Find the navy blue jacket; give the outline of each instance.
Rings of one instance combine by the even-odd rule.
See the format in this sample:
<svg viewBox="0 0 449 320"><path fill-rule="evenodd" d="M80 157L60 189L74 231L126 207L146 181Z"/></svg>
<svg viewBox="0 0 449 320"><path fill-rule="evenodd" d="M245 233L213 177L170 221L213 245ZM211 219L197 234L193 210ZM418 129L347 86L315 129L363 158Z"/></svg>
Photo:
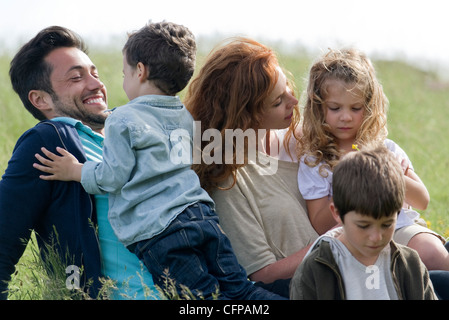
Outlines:
<svg viewBox="0 0 449 320"><path fill-rule="evenodd" d="M5 280L9 281L17 263L24 252L32 230L36 231L36 238L40 249L45 248L44 243L58 242L57 251L65 263L82 268L81 287L89 279L94 282L89 288L90 296L95 296L98 290L101 265L99 244L95 229L95 215L93 198L85 192L80 183L76 182L46 181L39 178L42 173L31 166L36 162L35 153L41 153L40 148L44 146L50 151L55 152L57 146L63 147L70 152L82 163L86 162L86 157L76 129L72 126L61 122L43 121L27 131L20 137L15 147L7 168L0 182L0 292L6 291L7 287ZM7 299L7 293L0 293L0 299ZM67 257L74 259L67 262ZM66 286L65 282L60 286Z"/></svg>

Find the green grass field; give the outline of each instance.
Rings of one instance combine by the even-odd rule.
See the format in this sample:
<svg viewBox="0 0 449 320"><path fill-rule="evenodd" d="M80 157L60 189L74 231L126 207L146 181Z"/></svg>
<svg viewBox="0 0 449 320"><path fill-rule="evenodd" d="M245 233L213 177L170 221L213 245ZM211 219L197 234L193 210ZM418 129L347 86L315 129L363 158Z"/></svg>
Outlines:
<svg viewBox="0 0 449 320"><path fill-rule="evenodd" d="M446 137L448 133L449 105L449 83L442 82L433 72L426 72L400 61L374 61L378 76L390 101L390 107L388 119L389 137L395 141L406 151L413 163L415 170L428 188L431 198L431 202L427 210L420 213L432 229L449 238L449 183L447 177L449 166L449 141ZM18 97L12 90L8 74L11 56L0 56L0 108L1 112L0 123L0 174L3 174L16 142L22 133L38 122L25 110ZM90 57L99 69L101 78L107 87L110 107L126 104L127 99L122 89L122 59L120 50L98 49L90 51ZM298 96L304 90L308 69L312 60L298 49L298 54L279 52L279 59L283 67L294 75ZM27 248L26 254L18 267L16 283L26 290L27 274L26 268L33 260ZM201 65L204 55L198 58L198 69ZM22 294L15 298L28 298Z"/></svg>

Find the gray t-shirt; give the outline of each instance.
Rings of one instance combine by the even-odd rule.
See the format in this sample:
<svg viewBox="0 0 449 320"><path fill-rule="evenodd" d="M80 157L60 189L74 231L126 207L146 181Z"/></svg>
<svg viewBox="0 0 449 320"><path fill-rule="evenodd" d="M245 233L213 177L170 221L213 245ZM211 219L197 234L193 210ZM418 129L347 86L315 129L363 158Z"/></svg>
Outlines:
<svg viewBox="0 0 449 320"><path fill-rule="evenodd" d="M259 163L252 162L237 170L237 182L230 190L217 190L212 193L220 223L230 240L233 248L240 263L249 275L261 269L266 266L293 254L314 242L318 235L311 225L307 215L306 204L299 191L296 178L298 163L275 159L266 155L259 153ZM276 167L276 173L273 172L272 167ZM231 181L223 186L229 186Z"/></svg>
<svg viewBox="0 0 449 320"><path fill-rule="evenodd" d="M391 257L390 252L390 246L388 245L381 251L377 260L374 265L366 266L356 259L342 242L336 238L325 236L320 241L328 241L335 260L339 267L340 272L342 276L346 295L348 300L397 300L398 296L393 282L390 270Z"/></svg>

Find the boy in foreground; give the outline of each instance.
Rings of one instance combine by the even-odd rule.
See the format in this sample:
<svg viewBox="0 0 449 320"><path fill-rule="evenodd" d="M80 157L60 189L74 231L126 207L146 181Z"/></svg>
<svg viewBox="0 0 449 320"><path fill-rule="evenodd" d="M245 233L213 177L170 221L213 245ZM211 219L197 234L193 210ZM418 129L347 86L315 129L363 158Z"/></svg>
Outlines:
<svg viewBox="0 0 449 320"><path fill-rule="evenodd" d="M334 169L333 180L333 201L330 206L332 214L342 227L334 229L317 239L311 250L297 270L292 280L290 291L291 299L378 300L410 300L437 299L427 270L416 252L412 249L395 243L392 239L398 214L404 201L405 187L403 172L400 165L386 148L379 147L374 149L349 153Z"/></svg>

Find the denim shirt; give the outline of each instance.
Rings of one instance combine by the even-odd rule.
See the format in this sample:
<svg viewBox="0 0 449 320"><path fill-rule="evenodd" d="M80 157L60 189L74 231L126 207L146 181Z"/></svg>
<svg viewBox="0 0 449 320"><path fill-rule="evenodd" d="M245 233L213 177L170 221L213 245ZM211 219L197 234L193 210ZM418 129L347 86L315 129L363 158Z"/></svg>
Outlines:
<svg viewBox="0 0 449 320"><path fill-rule="evenodd" d="M111 225L120 241L127 246L142 240L149 239L163 231L177 215L190 205L201 201L207 203L213 208L214 204L206 191L201 188L198 176L191 168L192 160L193 118L177 96L165 96L150 95L138 97L126 105L115 109L107 119L105 125L105 137L102 163L87 161L83 167L81 183L87 192L95 194L109 193L109 218Z"/></svg>
<svg viewBox="0 0 449 320"><path fill-rule="evenodd" d="M148 270L143 266L137 257L123 246L116 237L108 219L108 194L97 194L95 197L96 217L98 229L98 235L101 252L102 270L102 275L115 281L116 290L111 290L109 297L114 300L133 299L137 300L152 299L158 299L157 290L154 285L152 276ZM101 162L102 160L104 137L100 134L95 132L89 127L85 125L80 121L67 117L58 117L51 120L69 124L76 128L82 145L88 161ZM150 292L148 296L145 288L149 288Z"/></svg>

